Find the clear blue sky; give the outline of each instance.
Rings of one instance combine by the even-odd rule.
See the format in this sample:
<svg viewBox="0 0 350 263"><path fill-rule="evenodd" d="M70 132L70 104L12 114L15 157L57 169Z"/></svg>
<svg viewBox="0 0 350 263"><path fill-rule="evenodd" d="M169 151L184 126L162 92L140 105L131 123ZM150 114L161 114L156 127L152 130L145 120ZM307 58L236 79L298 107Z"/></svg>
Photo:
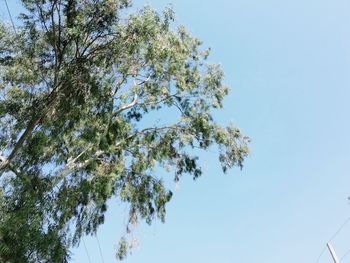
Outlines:
<svg viewBox="0 0 350 263"><path fill-rule="evenodd" d="M221 63L226 73L226 82L233 88L225 103L225 109L216 115L223 122L233 121L253 140L251 146L252 154L242 171L234 170L228 175L223 175L217 163L215 154L210 152L202 156L206 163L205 175L194 183L191 179L184 179L168 207L166 224L156 223L151 226L140 225L135 233L141 244L125 262L130 263L142 262L163 263L193 262L248 263L256 262L273 263L314 263L325 244L350 214L350 205L346 198L350 195L350 25L350 2L346 0L218 0L214 1L184 0L173 0L178 22L185 25L195 35L204 40L205 45L212 47L211 61ZM114 255L118 239L123 232L124 208L116 202L112 202L105 224L98 233L105 263L115 262ZM347 225L332 242L340 257L350 248L350 225ZM84 238L92 262L101 262L96 238ZM85 251L82 246L73 252L73 262L89 262ZM158 0L147 2L160 11L167 3ZM332 262L328 253L324 253L319 263ZM15 0L8 0L14 13L19 9ZM1 3L0 16L6 19L6 11ZM147 3L139 0L134 5L139 6ZM350 255L341 262L350 263Z"/></svg>

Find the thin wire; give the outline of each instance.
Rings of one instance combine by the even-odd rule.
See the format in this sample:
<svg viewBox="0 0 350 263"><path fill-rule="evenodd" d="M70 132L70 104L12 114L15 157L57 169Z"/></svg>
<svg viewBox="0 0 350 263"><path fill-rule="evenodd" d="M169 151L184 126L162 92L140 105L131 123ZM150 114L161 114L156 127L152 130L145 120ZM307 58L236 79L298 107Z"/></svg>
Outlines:
<svg viewBox="0 0 350 263"><path fill-rule="evenodd" d="M12 16L8 5L7 0L4 0L7 10L7 11L9 15L12 26L15 33L17 33L16 30L13 19L12 20Z"/></svg>
<svg viewBox="0 0 350 263"><path fill-rule="evenodd" d="M85 250L86 253L88 258L89 263L91 263L91 261L87 248L83 237L82 239Z"/></svg>
<svg viewBox="0 0 350 263"><path fill-rule="evenodd" d="M316 263L318 263L322 256L326 250L326 246L325 245L322 251L315 262Z"/></svg>
<svg viewBox="0 0 350 263"><path fill-rule="evenodd" d="M328 243L334 239L340 232L350 220L350 217L348 217L345 221L339 228L331 237L328 241L327 243ZM327 247L325 245L322 251L319 256L315 262L316 263L318 263L323 254L326 250ZM350 248L349 251L347 251L345 255L344 254L342 258L346 256L349 252L350 254Z"/></svg>
<svg viewBox="0 0 350 263"><path fill-rule="evenodd" d="M341 226L329 240L328 242L332 241L339 233L345 226L350 220L350 218L349 216Z"/></svg>
<svg viewBox="0 0 350 263"><path fill-rule="evenodd" d="M341 261L350 253L350 249L348 250L347 250L345 254L340 258L340 262Z"/></svg>
<svg viewBox="0 0 350 263"><path fill-rule="evenodd" d="M97 235L96 233L96 238L98 243L99 251L102 262L104 263L104 258L103 257L101 248L99 240Z"/></svg>

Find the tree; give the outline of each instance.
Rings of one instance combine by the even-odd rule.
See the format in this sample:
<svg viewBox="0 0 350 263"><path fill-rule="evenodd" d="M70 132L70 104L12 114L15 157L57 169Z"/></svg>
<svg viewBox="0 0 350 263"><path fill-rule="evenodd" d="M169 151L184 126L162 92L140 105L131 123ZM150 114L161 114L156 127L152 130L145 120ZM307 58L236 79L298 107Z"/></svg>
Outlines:
<svg viewBox="0 0 350 263"><path fill-rule="evenodd" d="M177 182L184 173L197 178L202 173L196 152L217 146L223 171L234 166L241 166L248 153L248 138L232 125L223 128L212 117L212 110L222 108L222 102L229 89L223 83L223 73L219 66L206 63L209 51L201 48L201 41L193 37L181 26L176 29L172 25L174 15L172 9L166 9L161 15L148 6L128 16L126 9L132 4L127 0L21 0L26 12L20 15L20 24L14 33L4 22L0 23L0 146L1 150L0 177L0 262L68 262L70 248L78 243L83 235L96 233L98 226L103 224L107 200L114 196L129 204L129 222L125 228L130 232L130 226L142 218L149 224L156 218L164 221L166 203L171 199L172 193L164 185L164 178L158 175L163 168ZM130 244L123 238L116 256L120 259L124 257Z"/></svg>

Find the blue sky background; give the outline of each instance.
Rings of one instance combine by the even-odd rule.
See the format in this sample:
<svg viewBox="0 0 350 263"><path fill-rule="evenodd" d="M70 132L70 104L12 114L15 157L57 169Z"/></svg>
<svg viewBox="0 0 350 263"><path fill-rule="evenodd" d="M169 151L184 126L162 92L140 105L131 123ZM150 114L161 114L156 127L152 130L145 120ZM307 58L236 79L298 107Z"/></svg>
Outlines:
<svg viewBox="0 0 350 263"><path fill-rule="evenodd" d="M275 263L315 262L326 243L350 214L350 205L347 198L350 194L350 125L349 121L350 105L350 2L345 0L218 0L214 1L184 0L172 0L177 16L177 23L186 25L187 29L200 38L213 50L210 60L222 64L226 74L226 83L233 88L225 103L225 109L216 115L222 123L232 121L252 138L252 155L247 161L243 171L233 170L227 175L223 175L218 165L215 153L209 152L202 155L205 164L205 174L194 183L190 178L184 178L167 209L166 224L155 223L151 226L140 225L135 234L141 243L125 262L130 263L142 262L163 263L193 262L248 263L256 262ZM123 223L126 219L124 206L113 200L105 222L98 233L105 263L115 262L114 256L118 239L123 233ZM340 258L350 247L350 223L342 229L332 242ZM92 262L101 262L96 238L84 238ZM166 6L167 1L154 0L146 2L139 0L134 5L138 7L148 3L160 11ZM72 262L89 262L83 246L75 250ZM8 0L14 16L19 9L18 0ZM0 18L8 20L5 5L0 5ZM333 262L326 251L320 259L320 263ZM350 263L350 254L340 262Z"/></svg>

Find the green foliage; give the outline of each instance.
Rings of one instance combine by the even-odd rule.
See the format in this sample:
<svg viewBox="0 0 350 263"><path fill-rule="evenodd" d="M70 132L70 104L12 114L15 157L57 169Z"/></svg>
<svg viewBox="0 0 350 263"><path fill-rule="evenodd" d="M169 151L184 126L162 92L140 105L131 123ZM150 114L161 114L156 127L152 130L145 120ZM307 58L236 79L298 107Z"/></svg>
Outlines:
<svg viewBox="0 0 350 263"><path fill-rule="evenodd" d="M219 158L224 172L234 166L242 167L244 158L248 155L248 139L234 126L223 127L214 121L212 111L223 107L222 102L229 89L222 83L224 74L218 65L210 65L206 61L210 50L201 49L201 41L193 37L182 27L172 30L173 11L167 8L161 15L148 7L128 16L124 10L132 4L126 0L21 0L27 12L19 17L23 21L15 34L5 25L0 23L0 136L1 159L0 166L0 262L68 262L70 248L78 244L83 235L96 233L99 225L103 224L108 200L114 196L129 204L129 222L126 228L128 234L139 219L143 219L150 224L156 217L164 222L166 205L172 195L156 172L165 168L177 182L184 173L198 178L202 173L197 156L191 155L199 149L205 150L212 146L220 150ZM120 260L125 256L132 245L123 237L116 255ZM152 115L161 118L163 122L152 121Z"/></svg>

